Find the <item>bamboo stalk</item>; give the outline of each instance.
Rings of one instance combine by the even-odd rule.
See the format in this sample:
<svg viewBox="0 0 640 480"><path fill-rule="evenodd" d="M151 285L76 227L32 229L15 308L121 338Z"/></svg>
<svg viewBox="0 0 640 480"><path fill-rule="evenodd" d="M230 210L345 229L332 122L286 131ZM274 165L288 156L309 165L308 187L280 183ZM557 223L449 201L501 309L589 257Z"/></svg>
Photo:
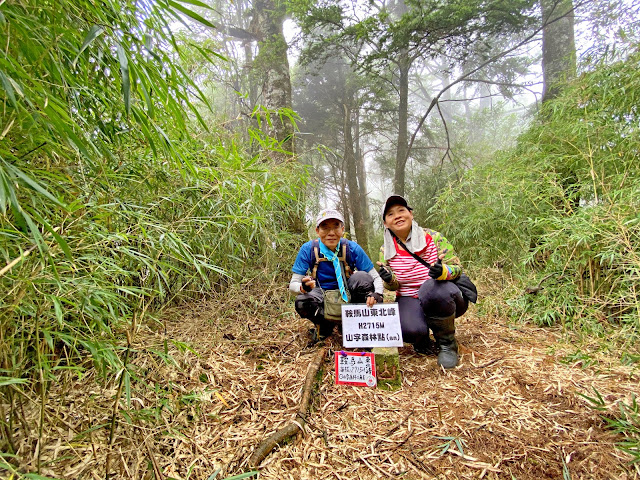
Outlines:
<svg viewBox="0 0 640 480"><path fill-rule="evenodd" d="M131 349L137 330L137 326L142 320L148 307L144 300L143 296L139 302L138 307L141 313L133 312L132 323L130 329L126 331L127 346L123 363L122 373L120 377L112 409L112 415L110 424L109 445L109 450L107 454L105 465L105 480L109 480L110 461L111 455L111 449L115 440L115 430L120 399L124 382L124 378L127 374L127 370ZM153 454L150 450L149 452L153 462Z"/></svg>
<svg viewBox="0 0 640 480"><path fill-rule="evenodd" d="M37 247L37 245L34 245L28 249L21 254L0 270L0 278L9 271L16 265L26 258L29 254L33 252ZM53 230L56 232L61 228L56 226ZM45 237L49 235L48 232Z"/></svg>
<svg viewBox="0 0 640 480"><path fill-rule="evenodd" d="M13 425L13 396L9 388L8 393L10 400L10 410L8 416L6 413L2 403L0 403L0 414L3 419L7 418L7 423L5 424L4 422L0 423L1 430L4 432L9 448L9 453L14 454L17 450L13 437L12 431Z"/></svg>
<svg viewBox="0 0 640 480"><path fill-rule="evenodd" d="M34 250L35 250L36 246L34 245L25 251L18 257L13 260L8 264L0 270L0 277L1 277L9 271L17 264L23 260L25 258Z"/></svg>
<svg viewBox="0 0 640 480"><path fill-rule="evenodd" d="M110 461L111 457L111 451L115 438L115 429L118 410L120 398L124 382L124 378L126 374L131 345L129 332L127 332L127 347L123 363L123 367L118 386L115 396L113 405L110 425L109 444L109 450L107 453L105 465L105 480L109 480Z"/></svg>
<svg viewBox="0 0 640 480"><path fill-rule="evenodd" d="M35 326L36 330L36 355L40 380L40 406L38 432L38 440L36 450L37 451L36 455L37 473L40 474L41 466L41 455L43 448L43 432L44 426L46 401L45 397L46 395L45 378L43 370L41 348L39 323L40 324L39 314L37 314Z"/></svg>

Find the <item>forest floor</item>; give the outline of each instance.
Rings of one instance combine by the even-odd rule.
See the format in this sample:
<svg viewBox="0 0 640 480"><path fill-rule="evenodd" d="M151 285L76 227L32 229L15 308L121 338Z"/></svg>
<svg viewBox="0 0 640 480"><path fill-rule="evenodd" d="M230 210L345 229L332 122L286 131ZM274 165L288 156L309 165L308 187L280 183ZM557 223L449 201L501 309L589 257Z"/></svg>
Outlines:
<svg viewBox="0 0 640 480"><path fill-rule="evenodd" d="M569 337L556 328L542 328L510 323L496 315L480 316L474 307L457 321L457 337L461 345L461 365L448 372L437 367L435 357L415 354L410 346L400 349L402 388L394 392L373 388L335 385L331 352L303 435L273 451L260 465L261 479L474 479L640 479L638 466L629 465L630 457L614 447L622 438L606 428L606 422L581 394L594 398L598 391L611 413L619 400L629 402L631 394L638 391L638 381L631 367L619 366L619 356L603 357L593 364L566 362L567 354L576 350ZM247 289L164 312L164 326L147 329L137 339L132 360L139 383L121 395L131 408L122 410L111 439L109 426L118 382L99 390L92 378L80 378L72 389L51 388L46 417L56 419L38 443L32 435L19 441L23 453L40 449L41 474L62 478L105 478L105 468L113 474L108 478L221 479L253 470L246 463L260 441L295 418L308 365L319 347L308 342L309 322L295 317L286 287L279 284L275 289ZM173 364L161 354L166 339L187 343L191 348L169 342L167 348L177 361ZM35 403L25 416L39 415ZM493 287L480 285L481 298ZM36 457L32 457L26 468L33 469Z"/></svg>

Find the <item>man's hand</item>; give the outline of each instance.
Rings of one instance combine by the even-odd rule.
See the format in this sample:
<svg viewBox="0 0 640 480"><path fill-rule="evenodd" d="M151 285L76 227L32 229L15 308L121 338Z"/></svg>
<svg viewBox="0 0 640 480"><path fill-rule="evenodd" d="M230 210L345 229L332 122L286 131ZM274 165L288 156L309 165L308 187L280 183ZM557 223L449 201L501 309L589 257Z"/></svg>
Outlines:
<svg viewBox="0 0 640 480"><path fill-rule="evenodd" d="M393 274L390 268L386 265L385 265L381 262L377 262L377 263L380 267L378 271L379 274L383 281L387 283L391 283L393 278Z"/></svg>
<svg viewBox="0 0 640 480"><path fill-rule="evenodd" d="M305 292L309 292L314 288L316 287L316 283L314 279L310 276L306 276L301 279L302 284L301 287L304 293Z"/></svg>
<svg viewBox="0 0 640 480"><path fill-rule="evenodd" d="M381 294L374 292L370 293L366 299L366 303L368 307L372 307L374 304L379 303L383 303L383 297Z"/></svg>

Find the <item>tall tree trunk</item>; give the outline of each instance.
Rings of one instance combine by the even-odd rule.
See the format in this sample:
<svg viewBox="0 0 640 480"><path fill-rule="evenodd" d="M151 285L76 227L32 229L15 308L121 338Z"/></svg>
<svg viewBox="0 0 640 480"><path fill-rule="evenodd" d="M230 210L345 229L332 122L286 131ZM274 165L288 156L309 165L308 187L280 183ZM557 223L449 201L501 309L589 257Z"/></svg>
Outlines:
<svg viewBox="0 0 640 480"><path fill-rule="evenodd" d="M252 32L258 40L259 53L255 60L263 75L262 98L262 103L271 113L271 121L267 123L267 133L279 142L283 150L294 153L293 132L293 125L290 119L277 113L283 109L292 109L290 73L287 52L288 47L283 32L283 24L286 12L284 2L277 0L255 0L251 28ZM273 157L276 161L285 161L292 158L288 153L274 152Z"/></svg>
<svg viewBox="0 0 640 480"><path fill-rule="evenodd" d="M339 209L343 215L345 220L345 232L351 232L351 211L350 207L349 194L346 181L345 166L344 156L338 169L339 177L339 182L336 181L336 186L338 190L339 198ZM338 174L336 174L336 179L338 178Z"/></svg>
<svg viewBox="0 0 640 480"><path fill-rule="evenodd" d="M558 82L576 77L576 52L574 34L574 14L572 0L541 0L541 5L543 25L543 55L542 59L543 77L543 102L555 97L558 92Z"/></svg>
<svg viewBox="0 0 640 480"><path fill-rule="evenodd" d="M367 233L367 240L371 229L368 202L368 197L366 175L364 157L360 145L360 112L358 107L355 112L355 156L359 189L360 207L362 212L363 220Z"/></svg>
<svg viewBox="0 0 640 480"><path fill-rule="evenodd" d="M362 193L359 187L356 160L352 132L352 109L343 103L344 117L344 156L347 184L349 189L350 204L353 217L356 239L362 248L368 251L368 242L367 227L361 206L362 204L361 198Z"/></svg>
<svg viewBox="0 0 640 480"><path fill-rule="evenodd" d="M408 103L409 81L409 71L411 63L407 51L403 51L400 55L398 62L399 72L399 96L398 119L398 131L396 155L395 170L393 188L395 194L403 196L405 191L405 171L408 153Z"/></svg>
<svg viewBox="0 0 640 480"><path fill-rule="evenodd" d="M292 96L290 74L287 53L288 47L283 32L283 25L286 14L286 3L281 0L254 0L250 32L258 39L258 54L253 62L257 72L263 76L262 93L262 105L267 109L270 118L268 122L263 118L266 133L278 142L278 148L271 150L269 154L272 160L278 163L284 163L295 159L293 122L282 110L292 111ZM299 207L303 202L301 193L299 198L289 202L287 209L289 213L286 221L288 230L295 233L304 233L306 229L302 211Z"/></svg>
<svg viewBox="0 0 640 480"><path fill-rule="evenodd" d="M243 40L244 60L243 72L246 84L246 89L249 95L249 106L252 110L255 106L257 101L257 92L258 88L255 74L253 70L253 43L256 39L252 36ZM235 2L236 8L236 25L240 26L250 34L248 30L251 28L247 18L247 10L249 10L245 2L237 1Z"/></svg>
<svg viewBox="0 0 640 480"><path fill-rule="evenodd" d="M408 105L409 83L409 72L412 61L409 57L408 46L400 52L397 63L398 67L399 81L398 89L399 93L398 116L398 132L395 165L393 188L393 193L404 196L405 188L405 172L408 155ZM390 3L389 8L393 12L393 16L399 19L408 11L404 0L395 0Z"/></svg>
<svg viewBox="0 0 640 480"><path fill-rule="evenodd" d="M574 34L574 14L572 0L541 0L541 5L543 25L543 56L542 60L543 76L543 102L549 101L558 95L562 81L574 78L576 74L576 54ZM564 210L568 216L576 212L579 207L580 198L577 174L566 164L558 173L564 191L565 201L562 205L558 205L558 209Z"/></svg>

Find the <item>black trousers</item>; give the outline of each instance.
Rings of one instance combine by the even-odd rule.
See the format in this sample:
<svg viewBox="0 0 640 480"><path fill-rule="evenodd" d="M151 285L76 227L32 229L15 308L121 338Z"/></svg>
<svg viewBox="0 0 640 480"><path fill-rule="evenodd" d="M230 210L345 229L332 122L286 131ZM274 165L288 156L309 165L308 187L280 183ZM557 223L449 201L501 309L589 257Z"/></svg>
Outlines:
<svg viewBox="0 0 640 480"><path fill-rule="evenodd" d="M303 318L307 318L318 326L320 334L325 336L331 333L336 323L324 318L324 292L321 287L317 287L307 293L297 295L295 301L295 311ZM373 278L366 272L362 271L356 271L347 279L347 287L351 296L351 303L366 303L366 299L369 293L374 292Z"/></svg>
<svg viewBox="0 0 640 480"><path fill-rule="evenodd" d="M426 341L429 335L429 318L440 318L449 317L453 315L457 318L465 313L468 307L468 301L464 299L458 287L452 281L438 281L429 278L423 283L418 292L418 298L401 296L396 298L399 308L401 327L404 342L411 343L418 343Z"/></svg>

